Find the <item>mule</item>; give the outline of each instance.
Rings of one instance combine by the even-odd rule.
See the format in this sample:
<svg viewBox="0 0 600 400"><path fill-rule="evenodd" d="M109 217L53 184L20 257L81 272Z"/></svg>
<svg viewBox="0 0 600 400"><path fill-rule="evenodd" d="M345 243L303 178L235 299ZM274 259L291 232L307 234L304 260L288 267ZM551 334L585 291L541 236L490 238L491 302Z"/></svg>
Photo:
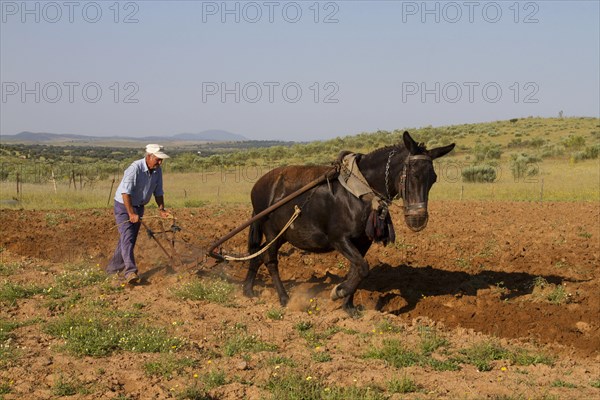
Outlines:
<svg viewBox="0 0 600 400"><path fill-rule="evenodd" d="M256 274L262 264L266 265L282 306L287 304L289 297L279 276L278 263L278 253L281 246L287 242L300 249L316 253L337 251L350 261L350 268L345 280L333 288L331 295L332 300L343 299L343 309L353 315L356 311L353 298L359 284L369 274L369 266L364 257L373 242L373 236L366 233L370 216L373 212L372 199L367 196L359 198L351 193L336 179L317 186L281 206L263 218L251 224L248 239L248 250L252 254L274 240L293 214L295 206L301 207L301 214L284 233L272 243L264 254L251 260L243 286L243 294L252 298ZM397 195L403 199L404 217L406 225L413 231L418 232L426 227L428 219L427 207L429 191L437 178L432 161L447 154L454 148L455 143L429 150L415 142L408 132L404 132L402 143L392 146L384 147L356 157L356 164L375 195L388 205ZM252 188L251 197L254 216L301 187L331 170L330 166L286 166L271 170L259 179Z"/></svg>

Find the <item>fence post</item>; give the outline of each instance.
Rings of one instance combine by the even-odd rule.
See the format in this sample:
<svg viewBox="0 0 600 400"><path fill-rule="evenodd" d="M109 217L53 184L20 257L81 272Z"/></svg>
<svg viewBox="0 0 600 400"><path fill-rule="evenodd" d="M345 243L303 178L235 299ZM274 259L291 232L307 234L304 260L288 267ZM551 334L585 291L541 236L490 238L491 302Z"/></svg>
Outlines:
<svg viewBox="0 0 600 400"><path fill-rule="evenodd" d="M113 177L109 194L107 204L108 207L110 205L110 201L112 196L113 187L115 182L115 177Z"/></svg>
<svg viewBox="0 0 600 400"><path fill-rule="evenodd" d="M51 172L51 176L53 184L55 194L57 194L57 189L55 177L53 170L52 168Z"/></svg>
<svg viewBox="0 0 600 400"><path fill-rule="evenodd" d="M544 178L541 179L540 196L540 203L544 202L543 201L544 184Z"/></svg>
<svg viewBox="0 0 600 400"><path fill-rule="evenodd" d="M461 201L463 201L464 195L464 185L461 185L460 200Z"/></svg>

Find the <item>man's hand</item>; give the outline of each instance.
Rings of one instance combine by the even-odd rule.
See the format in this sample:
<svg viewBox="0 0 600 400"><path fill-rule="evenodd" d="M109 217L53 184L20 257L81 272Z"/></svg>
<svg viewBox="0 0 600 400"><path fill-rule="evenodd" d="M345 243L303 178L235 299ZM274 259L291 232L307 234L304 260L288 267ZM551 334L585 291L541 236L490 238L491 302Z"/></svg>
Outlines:
<svg viewBox="0 0 600 400"><path fill-rule="evenodd" d="M164 209L159 209L160 216L163 218L169 218L171 217L171 213L168 210Z"/></svg>
<svg viewBox="0 0 600 400"><path fill-rule="evenodd" d="M130 213L129 216L129 222L133 224L138 223L140 220L139 215L134 213Z"/></svg>

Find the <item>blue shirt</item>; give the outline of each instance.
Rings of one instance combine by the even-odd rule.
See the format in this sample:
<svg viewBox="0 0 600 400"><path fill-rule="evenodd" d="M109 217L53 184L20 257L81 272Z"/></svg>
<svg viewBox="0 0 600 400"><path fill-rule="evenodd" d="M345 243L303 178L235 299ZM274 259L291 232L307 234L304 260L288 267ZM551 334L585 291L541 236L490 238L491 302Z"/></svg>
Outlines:
<svg viewBox="0 0 600 400"><path fill-rule="evenodd" d="M135 161L125 170L122 180L117 189L114 199L118 202L124 204L122 193L131 195L132 206L146 205L151 199L152 195L157 196L164 196L163 190L162 171L160 166L153 170L149 170L144 157L143 159Z"/></svg>

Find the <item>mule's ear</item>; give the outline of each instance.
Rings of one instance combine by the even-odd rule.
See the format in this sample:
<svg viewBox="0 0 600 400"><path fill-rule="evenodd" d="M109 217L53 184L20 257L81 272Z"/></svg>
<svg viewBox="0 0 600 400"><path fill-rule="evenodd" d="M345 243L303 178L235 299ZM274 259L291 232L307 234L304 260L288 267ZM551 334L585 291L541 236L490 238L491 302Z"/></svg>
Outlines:
<svg viewBox="0 0 600 400"><path fill-rule="evenodd" d="M431 158L434 159L441 157L445 155L454 149L456 143L452 143L452 144L442 147L435 148L431 150L428 152Z"/></svg>
<svg viewBox="0 0 600 400"><path fill-rule="evenodd" d="M411 155L415 155L419 153L419 147L418 145L413 139L408 132L409 131L404 131L403 136L404 145Z"/></svg>

